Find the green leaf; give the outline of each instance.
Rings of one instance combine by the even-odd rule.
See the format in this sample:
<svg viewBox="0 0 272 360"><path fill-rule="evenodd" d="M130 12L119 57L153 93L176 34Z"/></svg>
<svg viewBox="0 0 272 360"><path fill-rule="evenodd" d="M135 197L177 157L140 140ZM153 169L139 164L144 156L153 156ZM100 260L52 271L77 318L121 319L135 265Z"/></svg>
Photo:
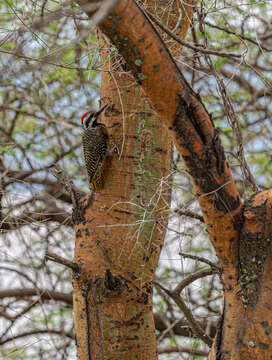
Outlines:
<svg viewBox="0 0 272 360"><path fill-rule="evenodd" d="M36 156L41 159L45 158L49 156L49 153L48 152L38 151L40 152L36 152Z"/></svg>
<svg viewBox="0 0 272 360"><path fill-rule="evenodd" d="M14 146L8 145L4 145L6 146L1 146L0 149L0 154L1 152L8 153L9 153L13 147Z"/></svg>
<svg viewBox="0 0 272 360"><path fill-rule="evenodd" d="M71 158L77 157L76 156L75 152L72 151L68 153L68 156Z"/></svg>
<svg viewBox="0 0 272 360"><path fill-rule="evenodd" d="M77 3L73 2L69 4L71 5L70 6L73 8L78 8L79 7Z"/></svg>
<svg viewBox="0 0 272 360"><path fill-rule="evenodd" d="M30 133L34 133L35 129L36 123L35 119L31 118L33 119L28 119L24 121L23 120L22 126L22 130L25 132Z"/></svg>

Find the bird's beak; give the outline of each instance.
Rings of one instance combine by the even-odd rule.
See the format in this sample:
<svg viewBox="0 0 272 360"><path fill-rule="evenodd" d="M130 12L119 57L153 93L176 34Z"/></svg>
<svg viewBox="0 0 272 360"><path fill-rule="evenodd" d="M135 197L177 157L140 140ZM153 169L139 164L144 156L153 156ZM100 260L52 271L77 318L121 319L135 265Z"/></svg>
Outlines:
<svg viewBox="0 0 272 360"><path fill-rule="evenodd" d="M102 106L95 114L96 117L98 117L108 105L109 104L106 104Z"/></svg>

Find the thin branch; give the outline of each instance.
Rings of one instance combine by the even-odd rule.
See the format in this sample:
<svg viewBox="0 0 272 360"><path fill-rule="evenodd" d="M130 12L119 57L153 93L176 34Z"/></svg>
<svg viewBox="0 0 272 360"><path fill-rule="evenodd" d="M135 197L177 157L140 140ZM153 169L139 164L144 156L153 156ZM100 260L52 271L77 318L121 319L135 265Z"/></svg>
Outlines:
<svg viewBox="0 0 272 360"><path fill-rule="evenodd" d="M213 28L215 28L219 30L227 33L230 34L234 35L242 39L250 42L263 49L264 50L269 52L272 51L272 49L270 49L264 46L258 42L248 37L241 34L241 33L239 34L234 31L232 31L228 29L221 27L215 24L211 24L210 22L204 21L203 22L204 24L209 26ZM270 37L270 34L269 35Z"/></svg>
<svg viewBox="0 0 272 360"><path fill-rule="evenodd" d="M176 41L180 44L186 47L204 54L209 54L218 56L222 57L235 58L240 58L243 56L240 54L230 53L226 53L210 49L206 49L202 47L195 46L183 40L182 40L164 25L150 12L146 9L142 9L154 23L158 26L166 33Z"/></svg>
<svg viewBox="0 0 272 360"><path fill-rule="evenodd" d="M63 293L51 290L44 289L40 288L20 288L18 289L14 289L0 290L0 299L12 297L18 298L22 298L32 296L38 296L42 300L55 300L62 301L70 305L72 305L73 300L72 299L72 294Z"/></svg>
<svg viewBox="0 0 272 360"><path fill-rule="evenodd" d="M19 312L14 316L13 316L9 319L13 322L17 319L21 317L31 310L33 308L38 304L40 304L40 303L39 299L36 300L27 305L23 310Z"/></svg>
<svg viewBox="0 0 272 360"><path fill-rule="evenodd" d="M192 336L192 332L185 317L184 317L171 329L171 333L178 336L187 337L191 338ZM163 318L160 314L156 313L154 313L154 318L156 330L157 330L161 333L165 331L168 327L168 320L166 324L166 319ZM216 331L216 321L213 321L211 327L210 336L214 338ZM207 329L207 321L206 319L202 319L199 323L203 329ZM167 333L166 335L167 337L171 334ZM168 296L165 295L167 298L168 300ZM169 320L169 322L171 321L173 320ZM170 298L169 301L170 303Z"/></svg>
<svg viewBox="0 0 272 360"><path fill-rule="evenodd" d="M194 219L196 219L204 223L204 220L202 216L197 214L193 212L192 211L179 209L178 208L174 210L174 214L175 213L180 216L185 216L190 217Z"/></svg>
<svg viewBox="0 0 272 360"><path fill-rule="evenodd" d="M56 334L62 336L64 335L73 340L75 339L73 334L69 332L60 331L52 329L47 329L43 330L35 330L26 332L21 334L13 335L12 336L12 337L4 339L5 340L0 341L0 345L2 345L20 338L34 335L41 334Z"/></svg>
<svg viewBox="0 0 272 360"><path fill-rule="evenodd" d="M194 348L186 347L179 347L175 346L177 347L159 347L158 349L158 353L161 354L181 353L187 353L192 355L201 356L208 356L208 352L204 350L192 349Z"/></svg>
<svg viewBox="0 0 272 360"><path fill-rule="evenodd" d="M181 297L175 293L167 289L157 282L154 282L155 286L156 285L164 291L168 296L172 298L177 305L184 314L188 322L191 329L195 335L197 337L200 339L210 347L211 347L213 342L212 338L209 337L200 326L196 320L195 320L193 315L191 311L187 306Z"/></svg>
<svg viewBox="0 0 272 360"><path fill-rule="evenodd" d="M179 323L181 319L176 319L173 323L168 326L160 335L157 339L157 343L160 343L166 336L169 332L173 333L173 328Z"/></svg>
<svg viewBox="0 0 272 360"><path fill-rule="evenodd" d="M45 223L51 221L56 222L63 225L72 226L71 215L62 211L57 207L53 208L51 207L48 211L44 212L36 212L25 210L22 215L17 217L7 216L0 222L0 232L7 231L17 229L22 226L28 225L34 223Z"/></svg>
<svg viewBox="0 0 272 360"><path fill-rule="evenodd" d="M82 13L82 9L83 8L85 12L86 11L94 12L101 6L101 2L96 2L89 4L87 4L83 5L82 8L72 8L70 7L71 2L67 1L58 9L49 13L46 16L40 17L36 20L34 20L31 26L31 30L32 29L38 30L55 21L59 21L64 17L73 17L81 13Z"/></svg>
<svg viewBox="0 0 272 360"><path fill-rule="evenodd" d="M214 273L218 273L218 270L214 268L206 268L208 269L204 269L191 274L191 275L182 280L175 288L172 292L178 295L180 295L180 294L183 289L194 281L201 278L209 275L213 275Z"/></svg>
<svg viewBox="0 0 272 360"><path fill-rule="evenodd" d="M105 0L98 2L101 4L97 11L91 11L92 17L91 15L92 24L91 28L89 27L83 31L80 32L79 37L69 42L69 45L56 49L54 52L39 59L31 58L29 59L40 63L44 63L49 64L63 68L68 68L68 66L60 64L55 64L52 60L56 59L60 58L59 51L62 53L71 49L74 45L79 43L81 39L85 37L88 34L95 29L95 26L98 26L105 18L112 8L116 4L117 0ZM16 52L1 49L0 52L6 53L15 56L23 58L26 60L29 60L27 56L18 53L18 51ZM29 69L35 70L35 67L28 64L26 68L21 68L19 72L20 74L31 70ZM16 71L12 71L13 76L15 76L19 73ZM81 10L85 8L86 4L81 4ZM30 32L33 33L32 29L27 27ZM89 5L87 3L87 11ZM4 71L1 72L6 75ZM96 3L92 4L96 6Z"/></svg>
<svg viewBox="0 0 272 360"><path fill-rule="evenodd" d="M222 272L222 268L218 265L212 262L205 258L194 255L188 254L181 252L179 252L179 255L185 258L189 258L198 261L200 261L207 264L213 268L218 269L216 270L220 273Z"/></svg>
<svg viewBox="0 0 272 360"><path fill-rule="evenodd" d="M14 272L28 281L34 286L35 286L35 282L26 274L21 271L18 270L18 269L7 267L9 266L0 266L0 270L4 270L8 272Z"/></svg>
<svg viewBox="0 0 272 360"><path fill-rule="evenodd" d="M55 165L53 174L64 186L66 191L70 194L73 206L75 209L79 207L79 203L80 197L77 191L75 190L73 182L69 176L68 176L64 170L57 165Z"/></svg>
<svg viewBox="0 0 272 360"><path fill-rule="evenodd" d="M243 142L243 137L239 120L236 113L227 88L223 80L219 75L215 68L214 64L209 54L206 54L205 57L206 62L215 78L221 95L226 114L234 133L236 136L238 144L238 149L237 153L239 160L241 164L241 169L244 179L248 181L251 185L254 191L258 191L258 187L253 176L245 158ZM205 47L206 45L207 47L208 41L203 24L203 14L198 14L199 22L199 28L204 38ZM242 56L242 62L249 66L251 65L246 62L245 53Z"/></svg>
<svg viewBox="0 0 272 360"><path fill-rule="evenodd" d="M92 70L97 71L101 71L100 69L96 68L81 68L73 66L56 63L52 61L50 61L51 58L54 59L53 55L48 55L40 58L36 58L28 56L4 49L0 49L0 53L2 53L14 56L25 60L34 61L42 64L51 65L70 70L77 70L88 71Z"/></svg>
<svg viewBox="0 0 272 360"><path fill-rule="evenodd" d="M80 266L77 264L60 256L48 251L46 251L45 256L45 261L48 260L50 260L63 265L67 267L72 269L75 272L79 272L80 270Z"/></svg>

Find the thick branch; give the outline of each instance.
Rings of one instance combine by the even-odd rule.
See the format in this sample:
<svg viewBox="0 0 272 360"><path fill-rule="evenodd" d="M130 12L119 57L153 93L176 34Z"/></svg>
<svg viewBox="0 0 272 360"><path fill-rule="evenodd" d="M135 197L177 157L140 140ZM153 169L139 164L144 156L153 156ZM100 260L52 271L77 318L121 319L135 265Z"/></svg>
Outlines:
<svg viewBox="0 0 272 360"><path fill-rule="evenodd" d="M187 277L179 283L176 287L172 292L179 296L181 292L183 289L194 281L203 277L207 277L206 276L215 274L217 271L213 268L208 268L206 269L200 270L194 273Z"/></svg>
<svg viewBox="0 0 272 360"><path fill-rule="evenodd" d="M65 303L69 306L72 306L73 302L72 294L67 294L50 290L45 289L25 288L20 289L9 289L0 291L0 299L16 297L18 299L22 298L26 298L34 296L39 296L40 300L45 301L43 300L48 300L61 301ZM191 337L192 332L185 321L181 320L171 329L175 335L183 336L187 337ZM166 330L167 326L162 318L159 314L154 314L155 326L158 331L162 332ZM216 329L215 323L211 328L210 334L214 338ZM201 325L202 328L205 328L207 324L206 324L205 319Z"/></svg>
<svg viewBox="0 0 272 360"><path fill-rule="evenodd" d="M71 215L63 211L56 207L55 209L46 210L44 213L27 211L24 211L22 215L17 217L8 216L4 218L0 224L0 230L5 230L9 231L11 230L18 229L19 227L31 224L38 222L47 222L51 221L56 222L63 225L72 226L72 222Z"/></svg>
<svg viewBox="0 0 272 360"><path fill-rule="evenodd" d="M47 329L43 330L37 330L27 331L20 334L14 335L12 335L12 337L7 338L1 341L0 340L0 345L3 345L7 343L23 337L26 337L41 334L54 334L62 336L65 336L73 340L74 340L74 336L72 333L68 332L60 331L52 329Z"/></svg>
<svg viewBox="0 0 272 360"><path fill-rule="evenodd" d="M150 101L173 137L176 146L184 161L195 187L210 236L219 258L226 267L230 263L234 264L234 245L238 238L241 224L241 202L222 148L217 132L214 127L211 119L204 106L189 85L177 67L161 38L148 18L133 0L120 0L106 20L100 25L101 29L111 40L118 49L130 68L135 78L142 87Z"/></svg>
<svg viewBox="0 0 272 360"><path fill-rule="evenodd" d="M48 251L46 251L45 256L45 260L50 260L60 264L69 268L73 270L73 271L78 273L80 270L80 266L77 264L58 255Z"/></svg>
<svg viewBox="0 0 272 360"><path fill-rule="evenodd" d="M34 289L36 288L24 288L22 289L13 289L1 290L0 293L0 299L6 298L10 297L21 298L32 296L39 296L40 299L45 300L53 300L62 301L68 304L72 305L72 295L50 290L40 288Z"/></svg>

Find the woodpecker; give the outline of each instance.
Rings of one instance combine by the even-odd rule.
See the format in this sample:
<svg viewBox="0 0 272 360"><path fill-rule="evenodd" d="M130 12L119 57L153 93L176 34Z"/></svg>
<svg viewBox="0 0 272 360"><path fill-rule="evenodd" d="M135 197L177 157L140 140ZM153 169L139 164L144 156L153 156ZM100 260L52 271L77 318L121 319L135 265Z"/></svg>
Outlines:
<svg viewBox="0 0 272 360"><path fill-rule="evenodd" d="M92 190L100 190L104 188L105 173L108 166L107 161L111 156L112 152L109 148L109 133L107 127L103 123L99 122L101 114L105 109L108 105L104 105L96 112L85 112L81 117L81 122L83 126L83 149L85 164L87 170L89 183Z"/></svg>

